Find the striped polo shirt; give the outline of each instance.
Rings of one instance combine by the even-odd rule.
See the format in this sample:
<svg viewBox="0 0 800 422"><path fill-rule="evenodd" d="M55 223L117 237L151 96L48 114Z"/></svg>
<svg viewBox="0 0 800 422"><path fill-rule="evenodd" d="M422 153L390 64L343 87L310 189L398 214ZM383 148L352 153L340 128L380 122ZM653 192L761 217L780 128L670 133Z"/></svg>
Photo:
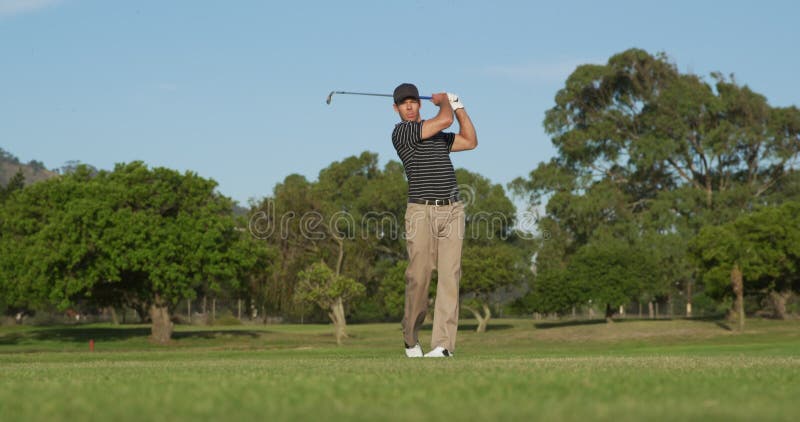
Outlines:
<svg viewBox="0 0 800 422"><path fill-rule="evenodd" d="M392 142L404 166L408 182L408 199L432 200L458 197L459 193L454 170L449 154L455 139L455 133L440 132L427 139L421 139L421 132L422 122L403 121L395 126L392 135Z"/></svg>

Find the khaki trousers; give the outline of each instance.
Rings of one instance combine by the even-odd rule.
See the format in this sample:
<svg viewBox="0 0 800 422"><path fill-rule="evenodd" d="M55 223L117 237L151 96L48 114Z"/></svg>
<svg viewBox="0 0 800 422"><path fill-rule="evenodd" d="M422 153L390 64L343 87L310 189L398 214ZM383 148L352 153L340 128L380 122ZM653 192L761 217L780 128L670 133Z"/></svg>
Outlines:
<svg viewBox="0 0 800 422"><path fill-rule="evenodd" d="M464 205L461 201L450 205L438 206L409 203L405 215L405 225L409 262L405 275L406 280L404 317L402 322L404 341L408 346L412 346L418 342L418 333L426 317L429 299L428 293L432 271L436 268L438 277L431 343L431 349L440 346L453 353L455 349L459 312L459 285L461 274L461 259L465 225Z"/></svg>

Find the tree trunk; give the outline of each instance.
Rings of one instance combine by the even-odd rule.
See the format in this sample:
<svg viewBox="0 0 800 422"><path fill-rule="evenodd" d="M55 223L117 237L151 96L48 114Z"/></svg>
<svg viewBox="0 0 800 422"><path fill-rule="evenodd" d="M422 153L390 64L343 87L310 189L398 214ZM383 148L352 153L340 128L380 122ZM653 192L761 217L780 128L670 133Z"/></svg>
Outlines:
<svg viewBox="0 0 800 422"><path fill-rule="evenodd" d="M151 340L159 344L165 345L169 344L173 330L173 324L170 318L169 309L167 303L162 300L159 295L156 295L154 302L150 307L149 312L150 318L152 322L151 333Z"/></svg>
<svg viewBox="0 0 800 422"><path fill-rule="evenodd" d="M192 323L191 304L191 299L187 299L187 320L190 325Z"/></svg>
<svg viewBox="0 0 800 422"><path fill-rule="evenodd" d="M111 317L113 326L114 325L119 325L119 322L117 314L115 309L114 306L110 306L108 307Z"/></svg>
<svg viewBox="0 0 800 422"><path fill-rule="evenodd" d="M738 264L735 264L731 272L731 282L734 294L735 294L734 312L736 315L738 322L738 330L743 330L745 321L743 291L743 276Z"/></svg>
<svg viewBox="0 0 800 422"><path fill-rule="evenodd" d="M333 322L334 326L337 345L341 345L343 338L347 338L346 327L346 323L343 303L341 297L338 297L331 307L331 311L329 315ZM342 268L344 255L344 241L342 237L338 236L331 226L328 230L338 245L338 252L337 261L335 269L335 276L340 277Z"/></svg>
<svg viewBox="0 0 800 422"><path fill-rule="evenodd" d="M687 294L686 313L686 317L691 319L692 315L692 283L688 281L687 285L687 289L686 296Z"/></svg>
<svg viewBox="0 0 800 422"><path fill-rule="evenodd" d="M342 339L347 338L346 327L346 323L343 304L341 298L338 298L331 306L331 310L328 314L334 326L336 340L338 345L342 345Z"/></svg>
<svg viewBox="0 0 800 422"><path fill-rule="evenodd" d="M625 312L624 305L620 305L619 310L620 317L624 317L625 316Z"/></svg>
<svg viewBox="0 0 800 422"><path fill-rule="evenodd" d="M642 317L642 304L640 300L638 303L638 318L641 319Z"/></svg>
<svg viewBox="0 0 800 422"><path fill-rule="evenodd" d="M605 315L605 319L608 324L613 323L613 319L612 318L614 313L613 309L610 304L606 305Z"/></svg>
<svg viewBox="0 0 800 422"><path fill-rule="evenodd" d="M478 325L476 329L476 333L482 333L486 332L487 325L492 316L490 308L487 304L482 304L482 307L484 314L482 314L476 309L472 307L464 305L463 304L464 308L471 312L475 317L478 322Z"/></svg>
<svg viewBox="0 0 800 422"><path fill-rule="evenodd" d="M786 308L786 303L790 295L790 291L770 291L769 296L772 306L774 310L774 317L783 320L787 319Z"/></svg>
<svg viewBox="0 0 800 422"><path fill-rule="evenodd" d="M216 313L216 298L213 298L212 300L212 304L211 323L209 324L213 325L215 323L216 317L215 319Z"/></svg>
<svg viewBox="0 0 800 422"><path fill-rule="evenodd" d="M241 321L242 307L242 301L243 300L239 299L237 301L238 306L237 319Z"/></svg>
<svg viewBox="0 0 800 422"><path fill-rule="evenodd" d="M139 318L139 322L143 324L148 322L149 318L150 319L148 315L148 311L140 305L135 308L136 313Z"/></svg>
<svg viewBox="0 0 800 422"><path fill-rule="evenodd" d="M673 299L671 294L667 296L667 307L668 307L667 311L667 315L670 320L673 316Z"/></svg>

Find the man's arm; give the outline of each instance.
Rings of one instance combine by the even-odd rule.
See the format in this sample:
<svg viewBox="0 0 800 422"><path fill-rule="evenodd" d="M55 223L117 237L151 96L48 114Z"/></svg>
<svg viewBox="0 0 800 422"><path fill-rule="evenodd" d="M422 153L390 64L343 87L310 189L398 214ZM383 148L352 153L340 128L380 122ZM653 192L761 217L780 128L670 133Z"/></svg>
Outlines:
<svg viewBox="0 0 800 422"><path fill-rule="evenodd" d="M455 116L459 123L460 129L459 133L455 135L455 139L450 152L455 152L475 149L478 143L475 128L470 118L463 107L455 110Z"/></svg>
<svg viewBox="0 0 800 422"><path fill-rule="evenodd" d="M451 126L454 121L453 116L453 111L446 93L432 94L431 101L440 108L437 115L431 119L423 121L421 128L420 139L423 140L430 138L443 130Z"/></svg>

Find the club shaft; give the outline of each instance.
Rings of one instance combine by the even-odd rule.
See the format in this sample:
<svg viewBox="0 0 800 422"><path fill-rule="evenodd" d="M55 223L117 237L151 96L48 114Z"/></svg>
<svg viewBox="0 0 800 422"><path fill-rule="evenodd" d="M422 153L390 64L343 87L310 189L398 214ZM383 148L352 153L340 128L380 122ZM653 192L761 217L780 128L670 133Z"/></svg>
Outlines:
<svg viewBox="0 0 800 422"><path fill-rule="evenodd" d="M358 92L334 91L334 94L339 94L356 95L373 96L388 97L392 97L392 95L390 94L370 93Z"/></svg>
<svg viewBox="0 0 800 422"><path fill-rule="evenodd" d="M374 96L389 97L393 97L393 95L391 94L370 93L354 92L338 91L334 91L335 94L340 94L359 95ZM423 99L431 99L431 97L429 96L421 96L418 98Z"/></svg>
<svg viewBox="0 0 800 422"><path fill-rule="evenodd" d="M356 95L369 96L389 97L393 97L393 94L371 93L360 92L338 91L332 91L329 95L326 102L330 104L333 95L336 94ZM428 96L421 96L418 98L428 100L432 97Z"/></svg>

